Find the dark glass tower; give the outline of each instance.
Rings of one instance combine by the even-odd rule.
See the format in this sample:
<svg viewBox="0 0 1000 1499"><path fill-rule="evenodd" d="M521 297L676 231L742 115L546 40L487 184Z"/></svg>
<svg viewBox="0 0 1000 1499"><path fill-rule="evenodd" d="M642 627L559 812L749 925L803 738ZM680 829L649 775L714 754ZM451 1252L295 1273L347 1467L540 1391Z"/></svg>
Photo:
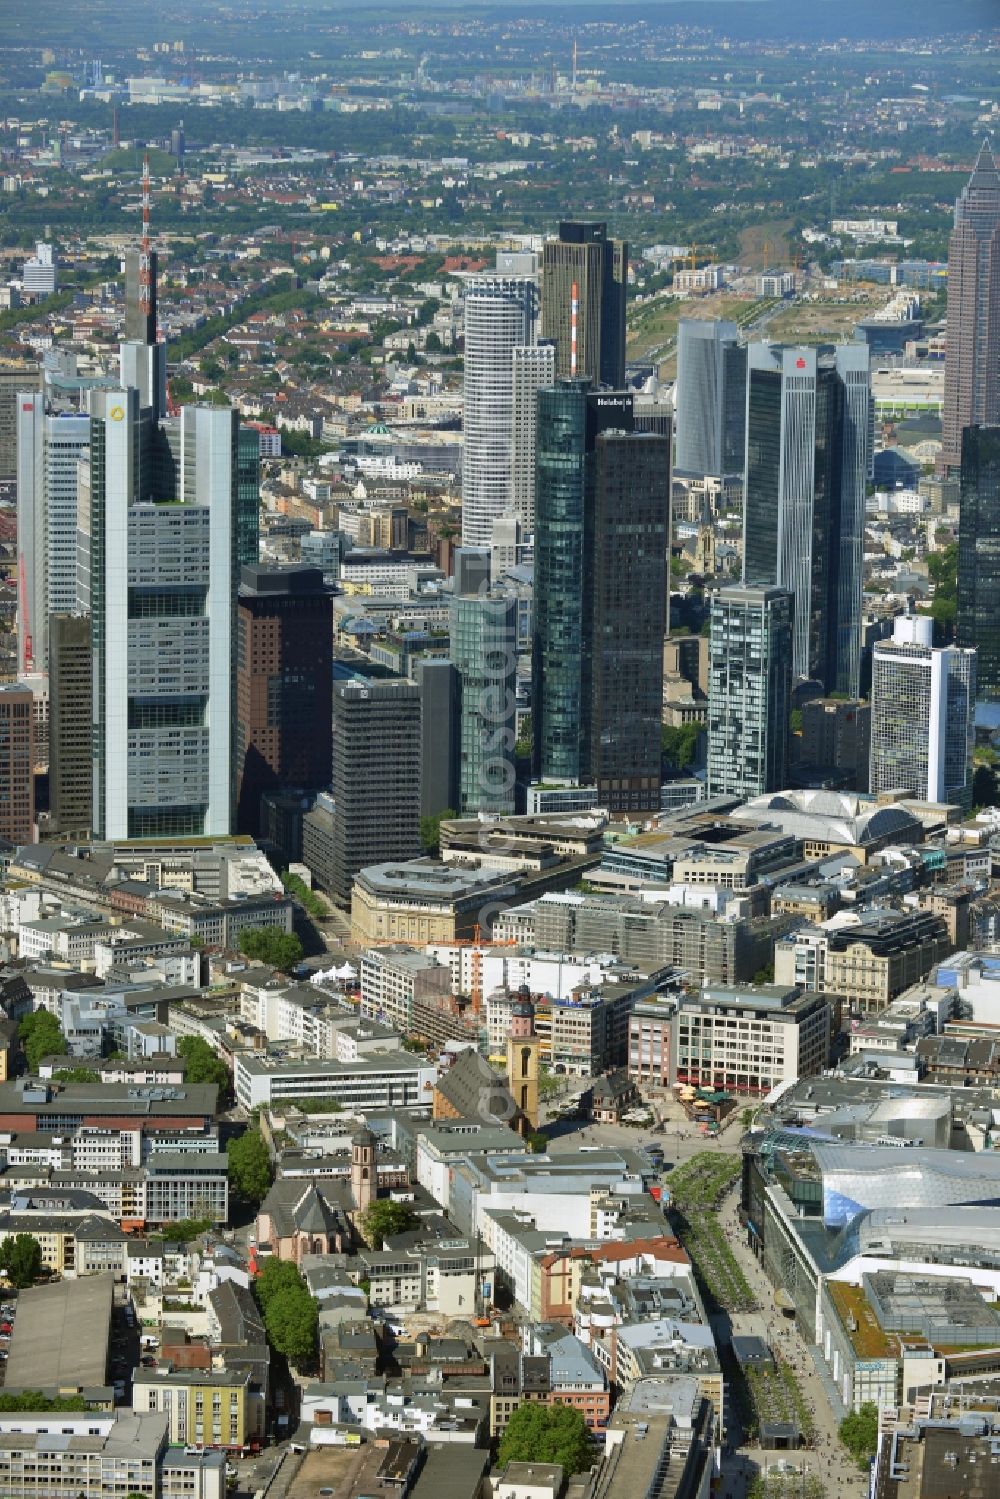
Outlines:
<svg viewBox="0 0 1000 1499"><path fill-rule="evenodd" d="M856 696L859 688L864 506L871 447L871 398L868 348L860 343L829 350L756 344L748 352L744 540L744 583L756 586L777 586L791 591L795 600L792 640L792 678L820 680L826 690Z"/></svg>
<svg viewBox="0 0 1000 1499"><path fill-rule="evenodd" d="M958 579L957 645L974 648L978 650L977 677L979 695L986 699L1000 699L1000 426L966 426L962 440Z"/></svg>
<svg viewBox="0 0 1000 1499"><path fill-rule="evenodd" d="M237 563L240 567L256 565L259 559L259 525L260 479L259 435L255 429L241 426L238 433L237 459L236 515L235 519L236 531Z"/></svg>
<svg viewBox="0 0 1000 1499"><path fill-rule="evenodd" d="M600 803L617 812L656 810L659 806L662 703L662 644L665 622L670 442L664 435L635 431L631 393L592 391L586 381L566 381L539 393L537 448L535 559L535 626L532 698L535 779L597 786Z"/></svg>
<svg viewBox="0 0 1000 1499"><path fill-rule="evenodd" d="M944 400L942 418L942 450L939 461L942 468L958 469L962 458L962 431L972 424L992 425L1000 421L1000 170L990 150L984 144L972 175L956 201L953 230L949 241L947 327Z"/></svg>
<svg viewBox="0 0 1000 1499"><path fill-rule="evenodd" d="M629 246L625 242L608 238L605 222L562 221L559 226L559 238L545 243L543 254L542 317L543 337L556 343L556 376L563 380L571 375L571 340L573 285L577 286L577 376L617 389L625 385L625 320Z"/></svg>

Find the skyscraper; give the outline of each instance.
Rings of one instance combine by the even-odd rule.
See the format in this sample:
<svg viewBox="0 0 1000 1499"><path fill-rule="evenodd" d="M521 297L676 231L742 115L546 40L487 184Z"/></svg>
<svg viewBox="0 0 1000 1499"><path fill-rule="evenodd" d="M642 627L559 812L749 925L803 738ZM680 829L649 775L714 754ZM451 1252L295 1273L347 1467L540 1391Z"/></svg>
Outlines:
<svg viewBox="0 0 1000 1499"><path fill-rule="evenodd" d="M511 509L526 531L531 531L534 525L537 404L537 390L553 384L555 377L555 345L543 342L536 345L515 347L512 352L512 442L511 465Z"/></svg>
<svg viewBox="0 0 1000 1499"><path fill-rule="evenodd" d="M559 226L559 239L546 241L543 252L542 330L544 338L556 341L556 377L563 379L575 376L619 390L625 384L625 321L629 246L623 241L608 238L606 222L562 221ZM573 342L575 321L575 366Z"/></svg>
<svg viewBox="0 0 1000 1499"><path fill-rule="evenodd" d="M678 329L677 352L675 475L701 477L743 474L746 416L746 347L739 344L737 325L730 321L681 318Z"/></svg>
<svg viewBox="0 0 1000 1499"><path fill-rule="evenodd" d="M105 839L229 834L233 808L232 718L235 657L235 498L237 459L237 416L228 408L185 407L179 417L157 428L135 389L95 393L92 398L89 472L81 495L80 516L89 568L93 663L94 834ZM173 488L166 488L170 471L177 477Z"/></svg>
<svg viewBox="0 0 1000 1499"><path fill-rule="evenodd" d="M945 379L941 464L942 469L958 468L962 459L962 431L969 425L992 425L1000 422L1000 173L994 158L984 142L973 173L955 204L954 224L949 243Z"/></svg>
<svg viewBox="0 0 1000 1499"><path fill-rule="evenodd" d="M253 565L242 569L237 605L236 754L237 831L259 834L262 793L282 789L325 791L331 783L332 696L332 597L319 570L304 566L268 567Z"/></svg>
<svg viewBox="0 0 1000 1499"><path fill-rule="evenodd" d="M787 741L789 720L791 644L794 601L789 591L776 587L735 586L721 589L712 596L710 623L708 732L708 795L733 795L745 799L784 787L787 777Z"/></svg>
<svg viewBox="0 0 1000 1499"><path fill-rule="evenodd" d="M16 479L18 466L18 412L23 392L33 392L39 388L40 371L36 365L25 362L9 363L0 363L0 479Z"/></svg>
<svg viewBox="0 0 1000 1499"><path fill-rule="evenodd" d="M91 826L93 790L93 761L91 747L92 717L92 665L90 619L88 614L54 614L49 621L49 677L50 699L49 748L49 832L72 838L88 839Z"/></svg>
<svg viewBox="0 0 1000 1499"><path fill-rule="evenodd" d="M458 736L458 811L463 814L485 812L508 814L515 812L514 744L515 740L517 600L483 592L453 596L450 606L450 658L457 672L459 697Z"/></svg>
<svg viewBox="0 0 1000 1499"><path fill-rule="evenodd" d="M333 779L334 813L329 890L343 904L349 903L355 874L365 866L394 859L405 860L419 855L421 731L420 688L413 682L353 678L333 684Z"/></svg>
<svg viewBox="0 0 1000 1499"><path fill-rule="evenodd" d="M77 544L78 462L89 453L90 419L85 413L52 410L46 391L20 392L17 403L18 491L18 667L21 672L48 670L48 622L50 614L72 612L77 604Z"/></svg>
<svg viewBox="0 0 1000 1499"><path fill-rule="evenodd" d="M659 806L662 699L662 645L665 623L670 441L663 435L634 432L632 393L593 392L586 381L565 381L538 394L534 638L532 685L534 779L597 786L600 804L620 812L654 810Z"/></svg>
<svg viewBox="0 0 1000 1499"><path fill-rule="evenodd" d="M15 844L27 844L35 841L34 818L34 751L33 747L34 701L29 687L13 683L2 683L0 687L0 838Z"/></svg>
<svg viewBox="0 0 1000 1499"><path fill-rule="evenodd" d="M510 509L513 406L513 350L534 343L537 314L537 283L532 277L505 277L493 275L471 279L466 286L464 316L464 398L462 480L462 539L467 545L489 546L494 521Z"/></svg>
<svg viewBox="0 0 1000 1499"><path fill-rule="evenodd" d="M841 345L833 351L754 344L748 350L743 582L750 585L786 587L795 597L792 644L792 679L819 679L825 690L857 696L859 688L864 506L871 445L872 410L868 348L862 344Z"/></svg>
<svg viewBox="0 0 1000 1499"><path fill-rule="evenodd" d="M259 434L253 427L240 426L238 436L237 463L237 494L236 523L237 561L241 567L255 565L259 560L260 455Z"/></svg>
<svg viewBox="0 0 1000 1499"><path fill-rule="evenodd" d="M957 645L977 650L977 692L982 699L1000 699L1000 426L986 427L973 425L963 429L962 440L957 596Z"/></svg>
<svg viewBox="0 0 1000 1499"><path fill-rule="evenodd" d="M932 643L933 621L927 616L907 616L896 619L892 640L877 644L874 650L872 692L871 789L873 793L901 789L920 799L968 806L971 796L971 762L974 734L974 709L976 690L976 651L957 647L933 648Z"/></svg>

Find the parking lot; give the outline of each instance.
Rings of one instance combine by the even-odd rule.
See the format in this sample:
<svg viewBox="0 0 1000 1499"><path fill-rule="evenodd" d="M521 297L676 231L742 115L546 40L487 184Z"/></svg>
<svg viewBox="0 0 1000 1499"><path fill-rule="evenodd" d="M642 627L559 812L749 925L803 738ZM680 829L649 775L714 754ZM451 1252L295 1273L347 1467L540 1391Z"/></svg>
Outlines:
<svg viewBox="0 0 1000 1499"><path fill-rule="evenodd" d="M11 1290L3 1292L3 1299L0 1303L0 1388L5 1381L7 1358L16 1316L16 1291Z"/></svg>

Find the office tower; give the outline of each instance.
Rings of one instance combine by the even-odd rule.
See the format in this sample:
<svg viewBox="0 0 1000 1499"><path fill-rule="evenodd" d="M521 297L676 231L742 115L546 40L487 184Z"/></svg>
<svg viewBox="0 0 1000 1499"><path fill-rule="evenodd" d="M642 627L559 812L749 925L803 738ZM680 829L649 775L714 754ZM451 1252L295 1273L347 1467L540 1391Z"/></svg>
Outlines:
<svg viewBox="0 0 1000 1499"><path fill-rule="evenodd" d="M25 363L0 363L0 480L16 479L18 469L18 413L23 392L31 393L39 389L40 373L37 365Z"/></svg>
<svg viewBox="0 0 1000 1499"><path fill-rule="evenodd" d="M22 272L22 285L25 296L38 299L48 297L56 292L58 284L58 258L52 244L37 241L35 255L25 261Z"/></svg>
<svg viewBox="0 0 1000 1499"><path fill-rule="evenodd" d="M127 250L124 257L125 283L125 308L124 341L145 344L154 344L157 338L157 253L151 249L148 253L149 269L148 295L144 295L144 288L142 280L143 254L139 248Z"/></svg>
<svg viewBox="0 0 1000 1499"><path fill-rule="evenodd" d="M708 795L733 795L745 799L784 787L787 779L787 741L791 700L790 667L794 601L790 591L776 587L733 586L721 589L712 596L710 622L708 732Z"/></svg>
<svg viewBox="0 0 1000 1499"><path fill-rule="evenodd" d="M235 499L237 460L237 414L228 408L185 407L179 417L157 429L140 405L138 390L95 392L91 399L90 460L80 504L83 550L89 569L93 662L94 834L103 839L228 835L233 808L232 718L235 665ZM173 491L160 487L172 467L177 479Z"/></svg>
<svg viewBox="0 0 1000 1499"><path fill-rule="evenodd" d="M531 532L534 524L537 391L555 383L555 344L544 343L515 347L512 352L512 442L511 465L511 508L525 530Z"/></svg>
<svg viewBox="0 0 1000 1499"><path fill-rule="evenodd" d="M49 833L88 839L92 822L93 764L91 747L92 699L92 655L90 617L84 614L54 614L49 620L49 676L50 698L49 747Z"/></svg>
<svg viewBox="0 0 1000 1499"><path fill-rule="evenodd" d="M255 565L243 567L237 600L236 757L237 831L259 834L263 793L283 789L315 791L328 789L331 779L332 691L332 596L319 570L304 566L270 567Z"/></svg>
<svg viewBox="0 0 1000 1499"><path fill-rule="evenodd" d="M977 692L982 699L1000 699L1000 426L968 426L962 434L957 594L957 645L977 650Z"/></svg>
<svg viewBox="0 0 1000 1499"><path fill-rule="evenodd" d="M436 817L447 811L458 812L459 803L457 750L460 707L458 675L451 661L444 658L425 657L416 663L415 673L420 695L421 741L420 786L420 817Z"/></svg>
<svg viewBox="0 0 1000 1499"><path fill-rule="evenodd" d="M662 698L662 645L665 623L670 441L662 435L634 432L632 393L594 392L585 381L566 381L539 393L536 497L535 588L532 690L534 780L597 786L599 803L617 812L655 810L659 805Z"/></svg>
<svg viewBox="0 0 1000 1499"><path fill-rule="evenodd" d="M259 560L260 457L258 432L250 427L240 426L238 434L237 461L237 493L236 526L237 561L240 567L256 565Z"/></svg>
<svg viewBox="0 0 1000 1499"><path fill-rule="evenodd" d="M545 243L543 257L542 335L556 343L556 375L560 380L575 376L619 390L625 384L625 321L628 262L628 243L608 238L604 222L563 221L559 226L559 238Z"/></svg>
<svg viewBox="0 0 1000 1499"><path fill-rule="evenodd" d="M349 904L354 877L361 868L390 860L405 860L420 855L420 819L421 714L419 686L410 681L380 681L355 678L333 684L333 794L335 805L329 890L340 903Z"/></svg>
<svg viewBox="0 0 1000 1499"><path fill-rule="evenodd" d="M23 672L48 670L48 622L50 614L73 612L77 602L78 464L89 453L90 419L85 413L53 411L44 391L20 392L17 403L18 547L18 669Z"/></svg>
<svg viewBox="0 0 1000 1499"><path fill-rule="evenodd" d="M941 469L957 469L962 461L962 430L969 425L992 425L1000 422L1000 169L985 143L969 180L956 201L953 228L949 241L945 376Z"/></svg>
<svg viewBox="0 0 1000 1499"><path fill-rule="evenodd" d="M477 592L453 596L450 606L450 658L458 678L458 811L464 815L482 812L509 814L515 811L514 741L515 737L517 600Z"/></svg>
<svg viewBox="0 0 1000 1499"><path fill-rule="evenodd" d="M868 348L862 344L841 345L833 351L754 344L748 349L743 583L786 588L794 595L792 679L816 679L827 690L859 695L864 507L871 443L871 396Z"/></svg>
<svg viewBox="0 0 1000 1499"><path fill-rule="evenodd" d="M675 474L698 478L743 474L746 416L746 347L739 344L737 325L731 321L681 318L678 330L677 353Z"/></svg>
<svg viewBox="0 0 1000 1499"><path fill-rule="evenodd" d="M509 514L499 518L494 524L490 553L490 575L498 581L520 564L522 556L522 544L523 536L521 522L515 514Z"/></svg>
<svg viewBox="0 0 1000 1499"><path fill-rule="evenodd" d="M901 789L922 800L968 806L971 796L971 762L974 734L974 709L976 690L976 650L955 647L937 648L932 647L933 620L926 616L904 616L895 621L893 639L876 645L874 652L872 691L871 789L872 793Z"/></svg>
<svg viewBox="0 0 1000 1499"><path fill-rule="evenodd" d="M530 277L483 276L467 282L464 306L464 400L462 476L462 539L467 544L483 546L490 543L493 521L510 509L513 381L513 350L534 342L537 311L537 283Z"/></svg>
<svg viewBox="0 0 1000 1499"><path fill-rule="evenodd" d="M799 757L800 765L837 773L844 778L842 783L860 791L868 789L870 775L871 708L869 702L853 699L816 698L802 704L802 730Z"/></svg>
<svg viewBox="0 0 1000 1499"><path fill-rule="evenodd" d="M20 684L0 684L0 839L19 845L35 842L34 817L34 757L33 736L34 702L30 688Z"/></svg>

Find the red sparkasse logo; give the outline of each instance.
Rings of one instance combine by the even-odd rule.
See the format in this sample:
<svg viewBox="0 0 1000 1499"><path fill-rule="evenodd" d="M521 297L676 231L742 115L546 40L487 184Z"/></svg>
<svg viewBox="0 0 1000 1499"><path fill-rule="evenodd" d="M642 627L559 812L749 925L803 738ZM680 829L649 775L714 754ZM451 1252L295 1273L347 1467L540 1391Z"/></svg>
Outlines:
<svg viewBox="0 0 1000 1499"><path fill-rule="evenodd" d="M806 362L804 358L800 356L796 361L796 369L804 369L806 366Z"/></svg>

